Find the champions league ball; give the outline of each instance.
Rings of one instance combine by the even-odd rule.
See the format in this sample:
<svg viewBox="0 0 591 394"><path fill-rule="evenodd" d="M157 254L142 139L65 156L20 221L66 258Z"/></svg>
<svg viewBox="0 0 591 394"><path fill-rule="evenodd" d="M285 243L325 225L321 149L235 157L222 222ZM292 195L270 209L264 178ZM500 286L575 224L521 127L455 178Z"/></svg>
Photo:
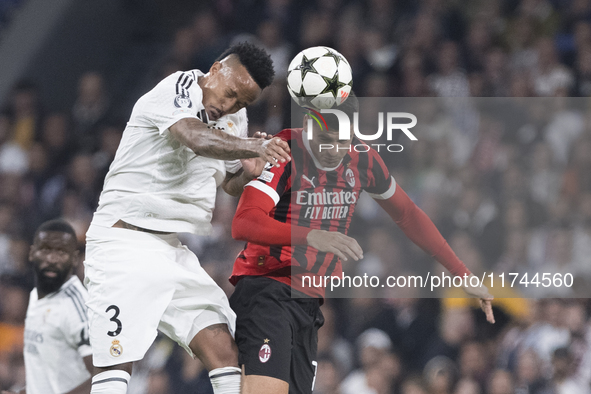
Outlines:
<svg viewBox="0 0 591 394"><path fill-rule="evenodd" d="M305 49L296 55L289 65L288 69L287 82L288 91L297 104L303 107L312 106L318 109L328 109L342 104L350 94L352 86L352 70L347 60L337 51L328 47L318 46Z"/></svg>

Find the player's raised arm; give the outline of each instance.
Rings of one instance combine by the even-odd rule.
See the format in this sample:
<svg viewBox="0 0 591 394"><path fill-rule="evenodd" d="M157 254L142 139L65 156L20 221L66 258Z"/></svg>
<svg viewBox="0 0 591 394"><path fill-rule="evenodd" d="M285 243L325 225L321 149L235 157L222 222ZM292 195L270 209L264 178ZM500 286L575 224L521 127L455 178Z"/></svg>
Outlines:
<svg viewBox="0 0 591 394"><path fill-rule="evenodd" d="M275 165L279 162L285 162L290 160L289 151L289 147L286 142L277 138L273 138L269 140L253 138L244 138L236 137L219 130L210 128L198 119L190 118L183 118L170 127L171 134L182 143L199 155L223 160L242 159L259 157Z"/></svg>
<svg viewBox="0 0 591 394"><path fill-rule="evenodd" d="M401 187L392 179L390 189L385 194L372 196L402 230L409 239L449 270L451 274L459 276L472 275L470 271L456 255L428 216L412 201ZM490 323L495 322L491 303L493 299L484 285L480 287L465 287L464 289L469 295L479 298L481 307Z"/></svg>

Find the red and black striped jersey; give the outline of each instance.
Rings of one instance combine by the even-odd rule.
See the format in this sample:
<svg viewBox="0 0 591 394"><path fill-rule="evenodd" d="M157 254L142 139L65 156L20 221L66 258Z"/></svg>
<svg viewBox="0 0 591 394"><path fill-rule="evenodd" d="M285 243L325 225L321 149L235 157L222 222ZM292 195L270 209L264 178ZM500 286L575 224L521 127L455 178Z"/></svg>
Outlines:
<svg viewBox="0 0 591 394"><path fill-rule="evenodd" d="M359 153L353 147L363 143L355 138L350 149L336 168L323 168L311 152L306 133L301 129L286 129L276 135L290 144L292 162L282 164L278 167L266 168L258 179L248 183L246 187L253 187L272 198L276 205L268 215L278 221L308 228L339 232L347 234L361 192L365 191L375 198L386 199L394 194L396 184L378 153L366 145ZM231 282L235 283L243 276L267 276L288 284L296 287L296 273L310 274L323 276L340 275L342 271L338 257L331 253L322 252L306 245L277 245L265 246L249 242L239 255L234 265ZM324 294L310 294L318 297Z"/></svg>

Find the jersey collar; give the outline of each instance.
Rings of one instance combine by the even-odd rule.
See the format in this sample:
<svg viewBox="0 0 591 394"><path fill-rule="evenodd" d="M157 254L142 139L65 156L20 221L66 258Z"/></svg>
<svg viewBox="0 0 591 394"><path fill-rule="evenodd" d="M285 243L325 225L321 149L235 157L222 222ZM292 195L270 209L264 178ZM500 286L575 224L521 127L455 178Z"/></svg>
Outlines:
<svg viewBox="0 0 591 394"><path fill-rule="evenodd" d="M342 158L336 166L331 168L327 167L323 167L317 159L311 150L307 136L306 130L302 130L302 137L303 143L307 151L312 158L315 165L318 169L328 172L331 171L335 171L342 163Z"/></svg>

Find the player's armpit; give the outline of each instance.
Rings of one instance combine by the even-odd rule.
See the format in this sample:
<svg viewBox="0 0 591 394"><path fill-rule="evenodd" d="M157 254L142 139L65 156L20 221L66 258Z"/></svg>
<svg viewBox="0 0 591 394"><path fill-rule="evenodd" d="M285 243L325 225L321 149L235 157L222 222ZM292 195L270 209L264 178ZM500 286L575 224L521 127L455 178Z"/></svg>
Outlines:
<svg viewBox="0 0 591 394"><path fill-rule="evenodd" d="M464 274L471 275L470 271L456 255L428 216L413 202L399 185L398 185L394 194L390 198L383 200L376 200L381 207L387 212L410 240L433 257L450 271L454 275L464 276Z"/></svg>
<svg viewBox="0 0 591 394"><path fill-rule="evenodd" d="M307 244L306 237L312 229L280 222L270 217L269 214L275 206L273 199L266 194L253 187L246 187L242 195L235 214L232 225L232 235L234 239L250 242L262 245L280 245Z"/></svg>

